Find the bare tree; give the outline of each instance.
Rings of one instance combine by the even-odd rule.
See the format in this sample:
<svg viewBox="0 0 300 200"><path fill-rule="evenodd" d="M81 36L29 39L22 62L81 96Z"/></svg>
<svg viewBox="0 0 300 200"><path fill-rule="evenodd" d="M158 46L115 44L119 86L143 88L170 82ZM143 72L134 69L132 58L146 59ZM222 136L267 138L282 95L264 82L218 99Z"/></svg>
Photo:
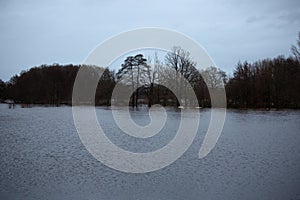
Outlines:
<svg viewBox="0 0 300 200"><path fill-rule="evenodd" d="M180 103L179 101L183 101L186 103L186 99L182 97L186 97L187 82L189 82L192 86L194 81L195 84L198 70L196 68L196 62L193 61L191 57L189 52L185 50L178 46L174 46L171 51L166 55L165 60L167 66L176 71L171 75L169 70L166 70L166 76L169 76L169 78L174 78L176 86L175 85L176 93L179 94L179 100L177 98L177 107L178 105L179 107ZM184 80L178 77L182 76L188 81L178 81L180 80Z"/></svg>
<svg viewBox="0 0 300 200"><path fill-rule="evenodd" d="M297 46L293 45L292 44L291 50L295 58L299 63L300 61L300 31L298 34Z"/></svg>
<svg viewBox="0 0 300 200"><path fill-rule="evenodd" d="M205 69L201 71L201 74L204 79L206 83L208 88L218 88L223 87L226 81L226 73L223 71L213 66L210 67Z"/></svg>
<svg viewBox="0 0 300 200"><path fill-rule="evenodd" d="M159 92L159 88L161 83L160 76L161 70L163 66L163 63L158 59L158 55L157 52L155 52L153 62L152 61L151 57L148 57L147 62L146 68L145 79L142 80L144 81L143 83L145 87L147 96L148 98L148 105L150 108L152 104L155 103L154 90L154 86L156 86L157 99L156 102L160 102Z"/></svg>

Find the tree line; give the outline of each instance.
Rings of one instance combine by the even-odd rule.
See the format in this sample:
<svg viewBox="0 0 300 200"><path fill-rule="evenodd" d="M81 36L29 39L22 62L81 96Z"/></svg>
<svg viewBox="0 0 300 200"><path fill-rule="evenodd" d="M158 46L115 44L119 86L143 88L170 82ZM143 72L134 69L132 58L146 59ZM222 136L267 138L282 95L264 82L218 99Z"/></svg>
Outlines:
<svg viewBox="0 0 300 200"><path fill-rule="evenodd" d="M188 87L187 82L180 82L180 77L184 77L195 92L200 107L211 107L211 102L209 89L213 88L217 89L224 86L226 91L228 107L243 108L300 108L300 95L299 91L300 85L300 32L299 39L296 46L292 46L292 55L286 58L282 55L272 59L265 59L250 63L246 61L238 63L235 67L233 75L229 76L223 71L213 66L207 68L199 71L196 67L197 63L193 61L188 51L176 46L169 52L165 56L164 61L159 60L157 53L147 58L141 54L133 55L126 58L118 71L116 72L107 68L93 66L75 65L61 65L57 64L35 67L14 76L7 82L0 81L0 99L3 101L7 99L11 99L18 103L27 104L46 104L51 105L72 104L72 91L74 82L78 71L80 67L86 67L90 69L91 73L96 73L101 72L102 75L98 83L95 96L95 105L110 105L113 91L116 85L122 88L124 92L132 94L129 103L131 106L136 107L140 104L147 104L149 107L154 104L161 104L165 106L177 106L188 103L184 100ZM169 88L164 86L171 81L173 81L173 92ZM174 91L177 91L180 97L176 98Z"/></svg>

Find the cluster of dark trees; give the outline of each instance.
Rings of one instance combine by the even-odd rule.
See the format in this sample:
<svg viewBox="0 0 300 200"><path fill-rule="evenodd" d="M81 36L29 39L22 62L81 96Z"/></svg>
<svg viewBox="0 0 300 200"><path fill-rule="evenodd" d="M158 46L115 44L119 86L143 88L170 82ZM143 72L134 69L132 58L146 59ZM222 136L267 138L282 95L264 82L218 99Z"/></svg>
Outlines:
<svg viewBox="0 0 300 200"><path fill-rule="evenodd" d="M276 58L263 60L251 63L245 62L243 63L239 62L234 70L233 77L229 79L226 85L227 103L229 107L262 108L300 108L300 91L299 93L300 85L300 32L298 35L297 45L292 45L291 51L293 55L286 58L283 56L279 56Z"/></svg>
<svg viewBox="0 0 300 200"><path fill-rule="evenodd" d="M4 82L0 80L0 99L4 100L7 99L13 100L14 102L24 104L34 104L57 105L57 106L62 104L71 105L72 101L72 92L74 83L77 73L79 69L83 65L64 65L54 64L52 65L43 65L38 67L34 67L27 71L23 71L18 75L13 76L8 82ZM95 98L97 103L106 104L115 83L114 78L114 74L106 68L104 71L103 75L98 84L97 91ZM93 70L94 66L90 66Z"/></svg>
<svg viewBox="0 0 300 200"><path fill-rule="evenodd" d="M267 59L252 63L245 62L238 64L234 72L233 76L226 85L227 100L229 107L245 107L268 108L300 108L300 94L299 90L300 86L300 65L299 61L290 57L286 58L280 56L273 59Z"/></svg>
<svg viewBox="0 0 300 200"><path fill-rule="evenodd" d="M197 97L199 106L203 107L207 107L211 106L211 102L209 89L216 89L226 87L227 107L246 108L300 108L300 55L299 51L300 45L300 32L297 46L292 46L292 50L293 56L286 58L282 56L272 59L266 59L252 63L246 62L239 62L236 66L232 77L228 78L225 72L215 67L210 67L200 71L196 69L196 64L191 58L189 52L179 47L174 47L165 57L165 62L159 60L157 54L150 58L146 58L141 53L134 56L128 56L124 61L121 67L117 72L104 68L92 66L83 66L89 68L94 73L101 71L102 75L99 81L95 96L95 105L111 105L112 93L116 85L123 87L124 91L132 94L129 103L132 107L142 103L150 105L157 104L174 106L178 106L188 102L180 100L184 99L185 92L188 88L185 82L178 81L180 76L189 82ZM72 92L75 79L79 69L83 65L64 65L54 64L35 67L14 76L7 82L0 81L0 100L10 99L18 103L27 104L44 104L51 105L72 104ZM176 80L172 91L163 85ZM173 92L176 90L182 96L178 99Z"/></svg>
<svg viewBox="0 0 300 200"><path fill-rule="evenodd" d="M5 83L2 87L1 94L1 99L11 99L18 103L29 104L56 104L56 105L69 102L71 98L73 84L76 74L78 70L78 66L69 65L61 66L57 64L50 65L52 66L44 65L37 67L31 68L30 70L21 72L20 75L16 75L11 78L9 82Z"/></svg>

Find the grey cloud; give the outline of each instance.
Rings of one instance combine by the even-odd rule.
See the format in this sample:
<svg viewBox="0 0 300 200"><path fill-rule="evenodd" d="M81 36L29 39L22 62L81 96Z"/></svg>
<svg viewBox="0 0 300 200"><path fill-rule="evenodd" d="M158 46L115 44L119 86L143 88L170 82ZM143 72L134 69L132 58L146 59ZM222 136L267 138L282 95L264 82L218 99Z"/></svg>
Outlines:
<svg viewBox="0 0 300 200"><path fill-rule="evenodd" d="M247 23L253 23L262 21L266 19L268 17L264 16L254 16L250 17L247 19L246 20Z"/></svg>
<svg viewBox="0 0 300 200"><path fill-rule="evenodd" d="M293 11L295 12L284 11L286 12L281 12L277 18L278 20L288 23L299 23L300 21L300 9L298 10Z"/></svg>
<svg viewBox="0 0 300 200"><path fill-rule="evenodd" d="M63 63L80 63L96 45L115 34L135 28L148 26L163 27L176 30L190 36L210 51L217 65L227 71L231 71L238 60L245 58L251 60L260 59L266 56L272 57L277 54L289 54L290 45L294 43L300 26L299 1L269 0L259 2L247 0L226 0L208 1L204 0L170 1L161 1L115 0L111 1L107 0L70 1L56 0L34 1L33 0L23 1L14 0L6 1L0 1L0 56L0 79L8 80L13 75L28 67L45 63L50 65L54 62Z"/></svg>

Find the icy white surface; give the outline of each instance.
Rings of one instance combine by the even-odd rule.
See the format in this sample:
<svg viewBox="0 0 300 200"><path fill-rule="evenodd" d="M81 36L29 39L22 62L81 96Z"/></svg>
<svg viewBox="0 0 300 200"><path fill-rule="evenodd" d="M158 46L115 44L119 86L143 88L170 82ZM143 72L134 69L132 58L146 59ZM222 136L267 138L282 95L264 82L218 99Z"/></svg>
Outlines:
<svg viewBox="0 0 300 200"><path fill-rule="evenodd" d="M300 199L300 111L242 111L228 110L223 132L216 146L210 154L203 159L198 160L198 152L206 131L210 117L210 110L201 110L201 119L198 134L193 144L181 158L171 165L161 170L144 174L133 174L120 172L107 167L92 157L82 144L78 136L73 121L71 107L40 107L8 109L8 105L0 104L0 199L102 199L106 200L151 199L165 200L200 199ZM111 140L117 145L128 150L138 152L146 152L161 148L169 142L176 134L180 112L169 109L167 123L160 133L150 138L142 139L132 137L123 133L114 122L110 110L103 108L97 108L97 114L101 125ZM143 125L149 123L148 113L143 109L139 111L132 111L131 115L136 123Z"/></svg>

